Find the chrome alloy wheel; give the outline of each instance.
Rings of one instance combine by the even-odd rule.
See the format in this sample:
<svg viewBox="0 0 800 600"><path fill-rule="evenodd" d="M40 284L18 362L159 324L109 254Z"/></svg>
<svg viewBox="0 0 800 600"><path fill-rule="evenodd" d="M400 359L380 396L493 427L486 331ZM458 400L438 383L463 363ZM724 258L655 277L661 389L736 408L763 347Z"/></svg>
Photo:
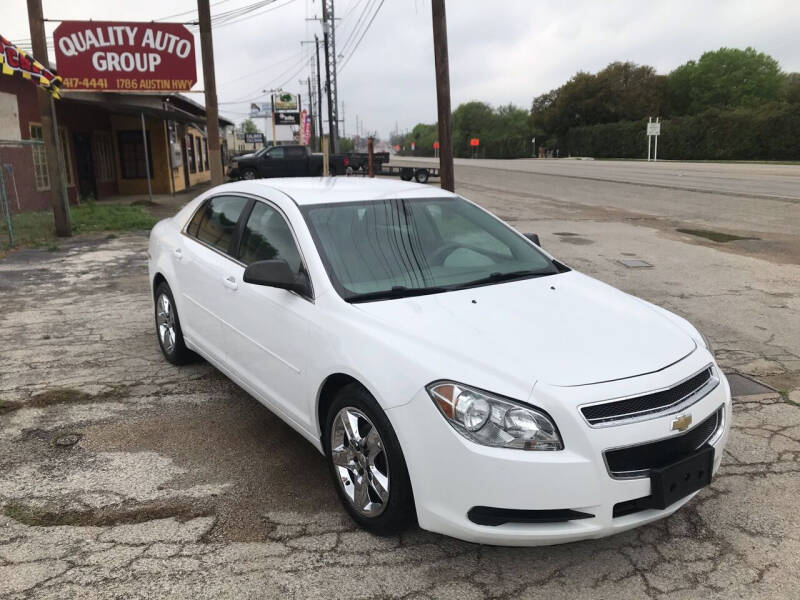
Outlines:
<svg viewBox="0 0 800 600"><path fill-rule="evenodd" d="M156 304L156 319L159 338L166 353L170 354L174 351L176 340L176 335L175 314L168 295L162 293L158 296Z"/></svg>
<svg viewBox="0 0 800 600"><path fill-rule="evenodd" d="M330 439L332 460L338 475L337 479L350 503L356 511L365 516L372 517L380 515L385 509L389 499L389 476L388 463L383 442L377 429L365 414L353 407L345 407L338 413L333 421Z"/></svg>

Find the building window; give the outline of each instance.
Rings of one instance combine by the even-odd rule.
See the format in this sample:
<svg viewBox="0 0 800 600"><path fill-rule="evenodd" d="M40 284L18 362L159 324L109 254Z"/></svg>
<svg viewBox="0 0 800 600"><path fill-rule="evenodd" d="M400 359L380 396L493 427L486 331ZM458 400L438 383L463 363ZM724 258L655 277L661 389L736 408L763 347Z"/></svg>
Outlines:
<svg viewBox="0 0 800 600"><path fill-rule="evenodd" d="M146 160L145 146L143 141L142 132L137 130L118 131L118 144L120 160L121 177L125 179L143 179L147 177L147 167L148 165L152 176L152 156L150 152L150 143L149 132L147 135L147 164Z"/></svg>
<svg viewBox="0 0 800 600"><path fill-rule="evenodd" d="M59 127L59 140L63 158L64 156L64 166L66 173L66 184L69 186L74 186L72 165L70 147L68 142L67 131L65 127Z"/></svg>
<svg viewBox="0 0 800 600"><path fill-rule="evenodd" d="M197 163L198 172L202 172L204 170L204 166L202 148L202 139L198 136L196 137Z"/></svg>
<svg viewBox="0 0 800 600"><path fill-rule="evenodd" d="M203 138L204 148L204 159L205 169L209 171L209 165L208 146L208 142L207 138Z"/></svg>
<svg viewBox="0 0 800 600"><path fill-rule="evenodd" d="M190 173L196 173L196 164L195 159L194 140L192 134L186 134L186 144L187 158L189 170Z"/></svg>
<svg viewBox="0 0 800 600"><path fill-rule="evenodd" d="M48 190L50 186L49 174L47 165L45 149L43 144L36 144L32 146L34 174L36 189L40 191ZM40 124L30 123L29 127L30 135L30 139L42 141L43 137L42 127Z"/></svg>
<svg viewBox="0 0 800 600"><path fill-rule="evenodd" d="M95 174L98 181L114 181L114 158L111 134L107 132L94 132L92 136L92 147L94 158Z"/></svg>

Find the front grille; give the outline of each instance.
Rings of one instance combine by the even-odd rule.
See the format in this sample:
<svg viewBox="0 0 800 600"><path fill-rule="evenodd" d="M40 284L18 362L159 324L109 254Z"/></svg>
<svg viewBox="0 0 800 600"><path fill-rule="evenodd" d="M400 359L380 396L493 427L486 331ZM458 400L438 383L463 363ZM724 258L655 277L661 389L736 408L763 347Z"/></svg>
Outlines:
<svg viewBox="0 0 800 600"><path fill-rule="evenodd" d="M708 367L696 375L680 383L669 389L641 396L585 406L580 409L590 425L595 426L611 425L620 422L644 417L665 411L683 404L690 400L695 401L701 399L698 393L704 390L709 391L716 385L717 380L713 375L712 368Z"/></svg>
<svg viewBox="0 0 800 600"><path fill-rule="evenodd" d="M695 427L687 432L677 436L653 442L622 448L604 451L604 456L610 475L616 478L629 478L646 476L650 469L660 468L678 461L700 448L710 440L722 425L723 421L723 409L721 406L717 411Z"/></svg>

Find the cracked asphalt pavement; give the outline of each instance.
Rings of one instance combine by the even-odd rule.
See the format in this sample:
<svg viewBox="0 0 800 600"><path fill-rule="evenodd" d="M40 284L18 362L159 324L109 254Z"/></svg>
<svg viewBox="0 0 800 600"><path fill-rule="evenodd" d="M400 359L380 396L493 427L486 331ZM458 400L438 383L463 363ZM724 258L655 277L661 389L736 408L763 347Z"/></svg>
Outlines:
<svg viewBox="0 0 800 600"><path fill-rule="evenodd" d="M478 546L415 529L397 537L378 538L357 529L340 508L321 455L273 415L205 362L178 368L163 361L155 338L146 271L146 233L75 239L61 244L61 251L20 250L0 260L0 598L20 598L594 598L800 598L800 368L800 254L797 239L783 231L774 240L766 228L753 240L716 243L675 232L685 221L665 208L662 216L595 200L583 202L582 186L592 185L597 194L616 194L612 183L537 180L530 175L458 170L459 191L497 212L520 230L538 232L546 249L580 270L688 317L711 339L723 369L757 378L777 391L735 398L733 429L721 470L711 485L669 519L609 538L538 549ZM618 262L628 257L647 261L653 267L630 269ZM640 186L641 194L662 194L664 190ZM673 194L676 204L693 192Z"/></svg>

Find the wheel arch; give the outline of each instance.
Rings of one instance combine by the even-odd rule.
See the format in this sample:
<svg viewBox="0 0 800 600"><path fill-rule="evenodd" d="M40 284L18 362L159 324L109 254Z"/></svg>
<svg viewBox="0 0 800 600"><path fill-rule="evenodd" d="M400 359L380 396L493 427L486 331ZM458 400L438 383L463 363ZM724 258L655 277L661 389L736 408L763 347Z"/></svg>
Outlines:
<svg viewBox="0 0 800 600"><path fill-rule="evenodd" d="M165 276L160 272L156 272L153 278L152 285L152 292L154 299L158 286L162 283L166 283L169 285Z"/></svg>
<svg viewBox="0 0 800 600"><path fill-rule="evenodd" d="M374 397L369 388L356 378L351 375L340 372L329 374L321 384L317 396L317 401L316 414L320 437L322 440L325 422L327 418L329 408L339 391L347 385L354 383L362 387ZM326 451L323 443L323 453L326 453Z"/></svg>

